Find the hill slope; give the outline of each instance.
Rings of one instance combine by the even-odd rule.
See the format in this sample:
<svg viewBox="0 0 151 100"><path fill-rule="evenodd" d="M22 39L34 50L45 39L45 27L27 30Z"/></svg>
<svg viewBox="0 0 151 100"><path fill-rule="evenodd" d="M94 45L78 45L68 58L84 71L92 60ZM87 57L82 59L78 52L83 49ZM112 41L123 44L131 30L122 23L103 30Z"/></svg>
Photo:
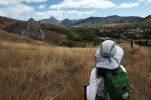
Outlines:
<svg viewBox="0 0 151 100"><path fill-rule="evenodd" d="M1 17L0 15L0 29L1 29L7 26L12 24L13 23L19 21L17 20L4 17Z"/></svg>
<svg viewBox="0 0 151 100"><path fill-rule="evenodd" d="M142 20L145 20L148 21L146 20L150 21L151 19L151 15L150 15L146 17Z"/></svg>
<svg viewBox="0 0 151 100"><path fill-rule="evenodd" d="M45 37L42 41L49 43L56 42L54 43L59 43L65 41L66 41L71 38L78 37L77 35L72 32L67 28L65 27L52 24L46 23L40 23L40 26L44 32L45 36ZM17 35L21 35L23 29L27 28L28 21L27 23L27 21L15 21L13 20L12 22L12 20L8 18L6 19L11 21L8 25L4 25L2 26L3 30L8 31L6 32L12 33ZM8 21L4 20L5 23Z"/></svg>
<svg viewBox="0 0 151 100"><path fill-rule="evenodd" d="M151 28L151 15L148 16L137 22L132 23L130 27L132 26L135 27L137 26L138 27Z"/></svg>
<svg viewBox="0 0 151 100"><path fill-rule="evenodd" d="M21 22L16 22L10 25L3 28L3 30L7 31L8 32L20 35L22 30L27 26L27 22L23 21L19 21Z"/></svg>
<svg viewBox="0 0 151 100"><path fill-rule="evenodd" d="M7 32L0 29L0 41L6 41L13 42L24 43L28 43L31 44L29 43L33 44L37 42L37 41L27 38L17 35L10 33Z"/></svg>
<svg viewBox="0 0 151 100"><path fill-rule="evenodd" d="M40 23L40 25L42 29L45 33L45 37L43 41L47 42L52 41L59 42L66 41L71 38L78 37L75 33L71 32L68 28L61 26L56 25L48 23Z"/></svg>

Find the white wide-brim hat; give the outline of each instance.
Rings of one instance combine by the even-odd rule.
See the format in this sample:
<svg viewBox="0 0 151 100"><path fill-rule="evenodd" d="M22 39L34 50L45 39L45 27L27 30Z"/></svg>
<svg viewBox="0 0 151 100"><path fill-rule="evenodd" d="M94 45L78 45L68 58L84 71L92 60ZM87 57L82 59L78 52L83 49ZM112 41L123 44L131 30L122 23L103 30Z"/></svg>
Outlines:
<svg viewBox="0 0 151 100"><path fill-rule="evenodd" d="M118 68L121 63L124 53L123 49L115 44L114 42L110 40L107 40L103 42L100 47L96 52L95 54L96 60L96 66L97 68L101 68L110 69L110 70Z"/></svg>

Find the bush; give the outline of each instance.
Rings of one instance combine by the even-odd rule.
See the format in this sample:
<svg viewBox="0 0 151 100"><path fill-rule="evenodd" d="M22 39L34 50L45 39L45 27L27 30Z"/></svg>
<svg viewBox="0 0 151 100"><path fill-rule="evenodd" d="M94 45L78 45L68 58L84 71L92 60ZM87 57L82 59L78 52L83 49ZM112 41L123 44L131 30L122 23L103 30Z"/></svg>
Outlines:
<svg viewBox="0 0 151 100"><path fill-rule="evenodd" d="M139 40L134 42L137 44L143 46L151 46L151 45L148 40Z"/></svg>
<svg viewBox="0 0 151 100"><path fill-rule="evenodd" d="M64 41L58 45L62 46L73 47L86 47L86 44L83 42L77 42L69 40L68 41Z"/></svg>

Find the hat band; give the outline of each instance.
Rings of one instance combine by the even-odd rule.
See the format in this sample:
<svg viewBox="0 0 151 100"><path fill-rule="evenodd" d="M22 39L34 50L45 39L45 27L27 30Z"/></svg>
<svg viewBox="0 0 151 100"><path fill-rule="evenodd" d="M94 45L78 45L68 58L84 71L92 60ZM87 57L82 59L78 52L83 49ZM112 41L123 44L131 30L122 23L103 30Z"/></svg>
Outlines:
<svg viewBox="0 0 151 100"><path fill-rule="evenodd" d="M103 52L105 53L102 52L103 56L102 54L102 56L106 58L110 58L111 56L111 52L115 46L115 44L114 42L111 48L109 53L107 52ZM104 51L102 49L102 44L101 46L101 51Z"/></svg>

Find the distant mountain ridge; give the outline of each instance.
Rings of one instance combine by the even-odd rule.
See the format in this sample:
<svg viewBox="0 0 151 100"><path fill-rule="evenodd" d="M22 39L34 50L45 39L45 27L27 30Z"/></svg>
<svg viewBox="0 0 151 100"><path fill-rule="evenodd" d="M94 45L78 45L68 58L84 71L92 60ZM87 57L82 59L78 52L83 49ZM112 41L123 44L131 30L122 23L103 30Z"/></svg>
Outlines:
<svg viewBox="0 0 151 100"><path fill-rule="evenodd" d="M145 20L151 20L151 15L148 15L148 16L143 19Z"/></svg>
<svg viewBox="0 0 151 100"><path fill-rule="evenodd" d="M142 19L143 19L143 18L135 16L128 16L120 17L122 16L112 15L114 16L100 17L90 17L83 20L82 21L75 24L73 25L89 25L98 24L99 25L108 24L123 23L130 23L138 21Z"/></svg>
<svg viewBox="0 0 151 100"><path fill-rule="evenodd" d="M139 21L132 24L133 26L137 26L136 25L141 27L142 26L148 27L148 29L151 25L151 15L149 15L144 18L140 20Z"/></svg>
<svg viewBox="0 0 151 100"><path fill-rule="evenodd" d="M71 20L67 18L61 21L61 25L63 25L68 26L73 25L83 20L84 19L72 20Z"/></svg>
<svg viewBox="0 0 151 100"><path fill-rule="evenodd" d="M61 22L52 16L48 19L44 19L39 21L40 22L48 22L49 23L58 25L62 23Z"/></svg>
<svg viewBox="0 0 151 100"><path fill-rule="evenodd" d="M61 20L61 21L52 16L48 19L39 20L39 22L43 22L41 23L45 22L58 25L69 26L81 21L83 19L75 20L71 20L67 18L63 20Z"/></svg>
<svg viewBox="0 0 151 100"><path fill-rule="evenodd" d="M123 23L130 23L138 21L143 19L142 17L134 16L122 16L112 15L114 16L100 17L89 17L84 19L72 20L71 20L67 18L65 19L60 21L53 17L48 18L50 19L45 19L38 21L41 22L46 22L59 25L70 26L81 26L97 24L101 25L104 24L108 24Z"/></svg>

